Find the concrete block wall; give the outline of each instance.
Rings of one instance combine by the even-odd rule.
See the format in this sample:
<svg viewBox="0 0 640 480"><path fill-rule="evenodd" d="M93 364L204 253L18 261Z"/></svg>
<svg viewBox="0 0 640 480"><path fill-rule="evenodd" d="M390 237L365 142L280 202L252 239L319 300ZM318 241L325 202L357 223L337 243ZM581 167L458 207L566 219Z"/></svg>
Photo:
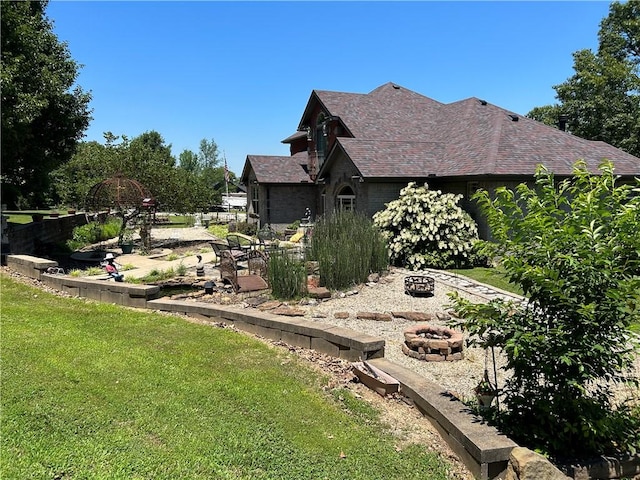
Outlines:
<svg viewBox="0 0 640 480"><path fill-rule="evenodd" d="M9 249L8 254L26 254L30 255L37 254L38 250L42 245L63 242L71 237L71 233L75 227L86 224L87 220L85 214L73 214L71 215L65 215L55 218L46 218L39 222L33 222L22 225L13 225L9 228L8 235L8 243Z"/></svg>
<svg viewBox="0 0 640 480"><path fill-rule="evenodd" d="M283 341L289 344L311 349L349 361L357 361L383 357L385 343L382 339L351 330L317 323L297 318L290 318L256 310L251 310L244 312L222 306L202 303L162 299L148 301L147 307L159 310L180 313L203 319L207 319L235 325L238 329L276 341Z"/></svg>
<svg viewBox="0 0 640 480"><path fill-rule="evenodd" d="M125 306L140 308L148 308L148 302L159 297L161 287L152 285L137 285L117 282L110 280L95 280L76 278L64 275L46 273L48 268L57 266L57 262L26 255L8 255L7 260L7 266L15 271L35 279L39 280L49 287L72 295Z"/></svg>

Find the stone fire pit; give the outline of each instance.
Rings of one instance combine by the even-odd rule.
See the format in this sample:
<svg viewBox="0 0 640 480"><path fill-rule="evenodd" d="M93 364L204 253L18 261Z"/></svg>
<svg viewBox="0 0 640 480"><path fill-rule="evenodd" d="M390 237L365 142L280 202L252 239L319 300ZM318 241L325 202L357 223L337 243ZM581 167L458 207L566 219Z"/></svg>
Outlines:
<svg viewBox="0 0 640 480"><path fill-rule="evenodd" d="M463 359L463 336L462 332L455 331L450 328L426 324L421 324L410 327L404 331L405 342L402 346L403 353L413 358L428 361L454 361Z"/></svg>

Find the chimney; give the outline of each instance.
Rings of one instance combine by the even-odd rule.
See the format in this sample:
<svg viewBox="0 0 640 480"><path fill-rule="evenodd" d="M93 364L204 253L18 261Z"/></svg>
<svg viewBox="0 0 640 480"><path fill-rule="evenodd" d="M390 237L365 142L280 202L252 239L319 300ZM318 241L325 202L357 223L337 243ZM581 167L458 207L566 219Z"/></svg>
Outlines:
<svg viewBox="0 0 640 480"><path fill-rule="evenodd" d="M566 131L566 128L568 120L568 116L566 115L561 114L558 118L558 127L560 131Z"/></svg>

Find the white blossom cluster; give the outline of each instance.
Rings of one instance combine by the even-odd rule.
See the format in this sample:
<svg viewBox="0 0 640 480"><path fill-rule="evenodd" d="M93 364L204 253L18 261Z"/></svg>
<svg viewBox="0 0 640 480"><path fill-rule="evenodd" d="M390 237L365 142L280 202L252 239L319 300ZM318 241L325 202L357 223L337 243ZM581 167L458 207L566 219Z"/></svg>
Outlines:
<svg viewBox="0 0 640 480"><path fill-rule="evenodd" d="M399 198L386 204L387 208L373 215L374 224L380 228L388 242L392 263L402 263L404 267L414 270L419 270L426 267L447 268L454 266L468 257L473 245L478 238L477 227L472 218L457 205L462 196L429 189L427 185L417 187L414 181L401 190Z"/></svg>

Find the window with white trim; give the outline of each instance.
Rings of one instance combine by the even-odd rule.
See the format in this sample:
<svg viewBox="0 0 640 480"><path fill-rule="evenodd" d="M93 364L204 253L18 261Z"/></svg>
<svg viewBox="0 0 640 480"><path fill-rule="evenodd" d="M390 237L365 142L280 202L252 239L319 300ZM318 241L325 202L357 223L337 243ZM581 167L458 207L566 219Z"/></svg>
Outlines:
<svg viewBox="0 0 640 480"><path fill-rule="evenodd" d="M340 190L337 196L336 207L337 210L350 211L355 211L355 206L356 196L351 187L346 186Z"/></svg>

